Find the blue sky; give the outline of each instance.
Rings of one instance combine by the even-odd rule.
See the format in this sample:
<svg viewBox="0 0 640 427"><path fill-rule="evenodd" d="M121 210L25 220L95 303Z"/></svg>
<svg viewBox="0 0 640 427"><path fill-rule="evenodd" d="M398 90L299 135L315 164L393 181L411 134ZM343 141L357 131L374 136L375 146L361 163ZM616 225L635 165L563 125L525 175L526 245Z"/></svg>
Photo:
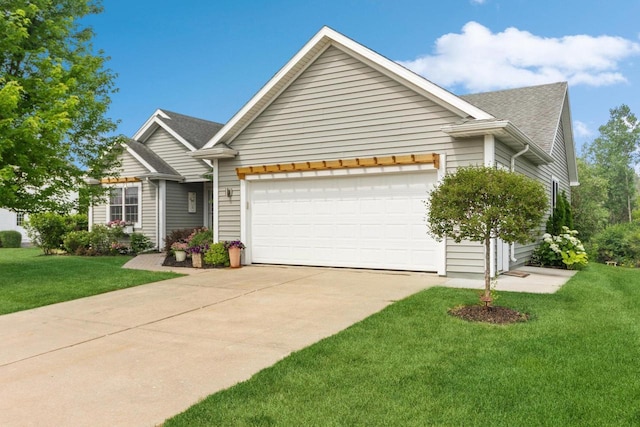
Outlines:
<svg viewBox="0 0 640 427"><path fill-rule="evenodd" d="M568 80L575 136L579 146L597 136L597 129L609 119L609 109L625 103L640 117L640 0L537 0L451 0L438 2L421 0L338 0L308 1L188 0L180 3L144 0L103 0L104 13L83 20L98 33L93 44L111 58L107 66L119 75L116 81L119 92L113 96L110 117L121 121L118 132L131 137L158 107L224 124L323 26L327 25L375 51L412 69L425 77L457 94L461 94Z"/></svg>

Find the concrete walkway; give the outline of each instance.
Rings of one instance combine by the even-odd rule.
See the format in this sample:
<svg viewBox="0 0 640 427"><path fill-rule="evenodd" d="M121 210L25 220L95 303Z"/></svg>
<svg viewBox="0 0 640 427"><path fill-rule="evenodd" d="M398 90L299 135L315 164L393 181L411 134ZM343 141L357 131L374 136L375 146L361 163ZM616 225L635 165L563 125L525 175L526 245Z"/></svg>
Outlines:
<svg viewBox="0 0 640 427"><path fill-rule="evenodd" d="M208 395L244 380L295 351L336 333L380 310L393 302L426 288L444 283L445 279L430 274L400 273L289 267L255 266L238 269L208 270L183 277L7 315L0 317L0 426L153 426L182 411Z"/></svg>

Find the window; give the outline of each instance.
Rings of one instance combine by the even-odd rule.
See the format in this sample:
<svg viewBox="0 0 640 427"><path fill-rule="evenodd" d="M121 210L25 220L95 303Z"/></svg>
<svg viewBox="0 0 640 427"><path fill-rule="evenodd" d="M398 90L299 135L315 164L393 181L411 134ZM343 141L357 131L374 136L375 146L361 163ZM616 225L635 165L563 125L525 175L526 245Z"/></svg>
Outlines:
<svg viewBox="0 0 640 427"><path fill-rule="evenodd" d="M17 212L16 215L16 225L22 227L24 226L24 220L25 222L24 213L22 212Z"/></svg>
<svg viewBox="0 0 640 427"><path fill-rule="evenodd" d="M559 180L554 177L552 177L551 188L551 199L552 209L555 209L557 204L557 200L559 193Z"/></svg>
<svg viewBox="0 0 640 427"><path fill-rule="evenodd" d="M125 187L116 187L112 188L111 193L109 207L109 221L124 221L128 223L136 224L139 223L140 207L139 203L140 199L139 192L141 187L137 186L129 186Z"/></svg>

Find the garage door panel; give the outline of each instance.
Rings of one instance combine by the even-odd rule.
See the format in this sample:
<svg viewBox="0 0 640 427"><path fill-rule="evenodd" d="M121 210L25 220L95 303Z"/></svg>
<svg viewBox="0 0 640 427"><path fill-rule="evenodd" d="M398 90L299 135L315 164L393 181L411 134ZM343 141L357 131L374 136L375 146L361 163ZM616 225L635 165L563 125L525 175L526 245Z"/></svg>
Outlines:
<svg viewBox="0 0 640 427"><path fill-rule="evenodd" d="M306 178L291 180L252 181L249 186L251 207L249 213L252 262L290 264L436 271L439 245L426 234L424 201L436 179L434 171L404 174L366 175L324 178Z"/></svg>

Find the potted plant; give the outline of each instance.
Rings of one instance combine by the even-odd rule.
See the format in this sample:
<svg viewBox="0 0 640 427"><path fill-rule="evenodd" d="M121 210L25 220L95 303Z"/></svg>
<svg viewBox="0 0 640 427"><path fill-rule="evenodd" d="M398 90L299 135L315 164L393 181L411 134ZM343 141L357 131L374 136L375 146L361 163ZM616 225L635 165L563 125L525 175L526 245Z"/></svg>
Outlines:
<svg viewBox="0 0 640 427"><path fill-rule="evenodd" d="M206 243L194 246L189 246L186 251L191 255L192 263L193 268L202 268L203 254L209 250L209 244Z"/></svg>
<svg viewBox="0 0 640 427"><path fill-rule="evenodd" d="M186 251L188 247L187 243L183 241L175 241L171 246L171 248L173 252L177 262L181 262L185 261L186 257Z"/></svg>
<svg viewBox="0 0 640 427"><path fill-rule="evenodd" d="M229 252L230 268L239 268L240 266L241 250L245 249L245 245L239 240L232 241L226 241L225 246Z"/></svg>
<svg viewBox="0 0 640 427"><path fill-rule="evenodd" d="M194 230L187 240L188 244L187 251L191 256L193 268L202 268L203 254L206 253L213 241L212 231L205 228Z"/></svg>

